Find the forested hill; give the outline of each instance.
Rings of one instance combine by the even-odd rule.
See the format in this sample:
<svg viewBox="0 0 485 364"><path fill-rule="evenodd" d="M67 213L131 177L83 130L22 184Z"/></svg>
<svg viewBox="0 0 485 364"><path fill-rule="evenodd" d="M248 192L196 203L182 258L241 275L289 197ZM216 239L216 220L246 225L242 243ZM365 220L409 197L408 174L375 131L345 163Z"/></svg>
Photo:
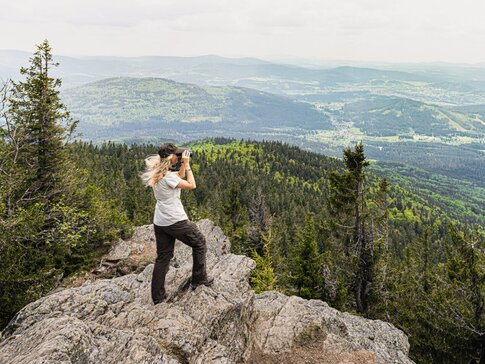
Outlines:
<svg viewBox="0 0 485 364"><path fill-rule="evenodd" d="M84 140L98 142L107 140L131 143L158 142L158 134L182 142L217 136L285 141L296 146L305 146L316 152L340 157L342 148L360 140L365 141L368 158L406 164L475 184L484 188L483 140L485 129L481 104L458 109L445 106L438 100L434 103L413 99L412 95L419 91L413 88L407 91L409 95L404 96L388 95L388 89L370 91L349 89L329 91L326 86L318 92L310 90L302 90L296 93L286 89L287 84L282 82L279 88L288 94L270 93L260 88L234 87L232 83L219 86L212 86L178 82L170 79L150 77L143 78L123 77L112 77L65 90L61 94L73 117L80 120L78 127ZM272 85L273 80L269 75L264 85Z"/></svg>
<svg viewBox="0 0 485 364"><path fill-rule="evenodd" d="M191 164L197 184L197 189L182 192L181 197L190 220L209 219L222 228L231 241L232 253L252 256L258 265L251 280L254 291L278 290L286 294L322 300L337 309L391 322L409 335L411 346L410 356L418 362L465 363L480 356L482 333L485 327L485 318L479 309L483 301L484 275L483 232L476 227L483 217L483 206L475 202L475 212L454 209L444 198L456 201L451 192L445 196L448 186L423 184L414 192L414 181L405 175L390 175L391 167L370 170L362 143L346 150L343 160L314 153L280 142L235 140L226 138L209 138L184 145L193 151ZM69 155L75 166L69 173L74 177L73 194L67 202L53 210L54 242L41 245L42 257L38 253L38 246L28 249L28 260L22 256L19 263L24 265L6 287L5 296L20 299L1 302L3 307L13 313L34 297L31 292L43 293L57 278L44 278L52 271L68 277L95 263L118 236L127 237L132 227L151 223L155 202L152 190L142 185L139 174L144 168L144 158L157 152L158 145L105 143L99 147L91 143L74 142L69 145ZM34 233L37 225L31 227L31 221L41 221L42 211L32 206L27 225ZM22 227L7 232L11 241L22 241ZM42 274L31 275L32 261L40 267ZM9 322L4 314L2 324Z"/></svg>
<svg viewBox="0 0 485 364"><path fill-rule="evenodd" d="M477 313L483 298L483 232L472 228L483 222L483 205L475 200L475 213L469 214L470 208L453 210L454 203L467 205L464 201L456 201L450 186L445 183L421 182L402 174L389 174L390 169L374 169L381 177L369 171L364 158L356 146L354 151L348 150L344 161L310 152L279 142L262 142L217 138L194 141L187 145L193 152L191 165L198 187L192 191L183 191L182 199L190 220L209 218L222 228L231 239L233 252L254 256L258 263L261 274L254 281L256 290L274 289L308 298L322 299L337 308L392 322L410 335L411 356L419 362L457 363L478 355L481 346L475 329L484 325L484 316ZM80 165L92 171L89 181L102 188L134 226L152 222L154 203L153 191L142 186L137 175L143 168L143 158L158 151L155 145L128 145L108 143L102 146L74 143L72 147ZM347 168L355 162L362 167L360 172ZM396 183L387 183L386 174ZM359 183L359 172L366 175ZM354 188L361 189L357 198Z"/></svg>
<svg viewBox="0 0 485 364"><path fill-rule="evenodd" d="M285 128L303 130L311 130L330 127L329 118L311 105L307 103L297 101L290 98L248 88L227 86L219 87L202 86L176 82L172 80L160 78L140 78L116 77L102 80L64 91L62 96L74 116L82 121L80 127L85 137L92 140L101 139L129 139L135 137L139 140L153 140L153 130L161 131L172 126L180 133L188 132L206 135L225 135L220 133L247 131L249 127L253 132Z"/></svg>
<svg viewBox="0 0 485 364"><path fill-rule="evenodd" d="M259 187L264 195L271 211L279 214L289 214L286 221L295 221L306 210L319 214L324 211L325 200L328 196L328 172L345 167L340 159L306 151L286 143L270 141L246 141L229 138L210 138L184 144L193 151L192 162L198 181L198 188L194 191L198 205L203 204L207 210L217 210L218 202L223 199L228 187L234 184L241 195L241 200L247 203ZM394 182L390 184L391 207L397 220L405 214L413 220L422 216L439 216L440 221L453 220L466 224L485 224L485 207L483 203L484 190L463 182L458 186L456 180L402 165L379 162L370 166L372 172L368 173L369 186L378 182L378 176ZM147 155L156 153L157 146L149 144L135 144L131 146L107 142L100 146L84 143L72 144L77 150L74 154L84 156L79 160L86 167L100 172L92 174L92 178L112 192L112 197L125 196L134 201L145 201L135 206L125 200L124 205L128 215L136 226L148 223L152 213L152 206L147 202L152 201L151 191L145 191L138 182L136 172L143 168L143 160ZM303 210L292 204L299 202ZM193 202L189 197L185 196L189 204Z"/></svg>

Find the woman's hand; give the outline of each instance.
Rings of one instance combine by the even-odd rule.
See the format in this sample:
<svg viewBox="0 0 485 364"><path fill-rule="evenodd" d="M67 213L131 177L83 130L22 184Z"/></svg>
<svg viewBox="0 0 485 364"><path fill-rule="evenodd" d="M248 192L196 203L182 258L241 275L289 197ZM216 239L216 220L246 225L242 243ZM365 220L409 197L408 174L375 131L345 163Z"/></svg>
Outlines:
<svg viewBox="0 0 485 364"><path fill-rule="evenodd" d="M190 165L189 164L190 158L190 152L187 150L185 150L182 154L182 163L186 166Z"/></svg>

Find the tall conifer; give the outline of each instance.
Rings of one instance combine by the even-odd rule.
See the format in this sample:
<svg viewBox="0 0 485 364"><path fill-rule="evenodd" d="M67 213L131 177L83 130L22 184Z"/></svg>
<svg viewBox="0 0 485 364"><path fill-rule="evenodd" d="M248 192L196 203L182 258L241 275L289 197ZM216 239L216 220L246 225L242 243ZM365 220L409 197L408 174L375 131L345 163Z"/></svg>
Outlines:
<svg viewBox="0 0 485 364"><path fill-rule="evenodd" d="M25 193L24 200L31 202L35 200L44 203L46 214L65 189L66 168L68 163L68 149L66 145L78 122L71 118L69 112L60 100L58 88L62 85L60 79L51 77L51 70L59 64L52 61L51 48L47 40L43 40L30 60L29 67L21 67L20 72L26 79L13 83L12 91L9 98L9 118L17 134L17 143L21 146L17 162L20 168L27 170L24 188Z"/></svg>

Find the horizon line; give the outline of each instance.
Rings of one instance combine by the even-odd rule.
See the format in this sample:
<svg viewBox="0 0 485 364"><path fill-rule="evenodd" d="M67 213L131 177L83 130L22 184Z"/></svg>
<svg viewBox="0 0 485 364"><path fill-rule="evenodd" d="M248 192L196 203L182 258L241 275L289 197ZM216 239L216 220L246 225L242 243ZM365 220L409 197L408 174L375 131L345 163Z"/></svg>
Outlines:
<svg viewBox="0 0 485 364"><path fill-rule="evenodd" d="M214 57L237 60L238 59L253 59L266 62L287 62L291 60L296 61L305 62L344 63L365 63L374 64L378 63L385 64L440 64L456 65L477 66L481 67L485 66L485 61L472 63L468 62L453 62L440 60L428 61L395 61L373 60L339 59L326 59L311 57L305 57L290 55L268 56L241 55L237 56L227 56L210 53L190 56L178 55L150 55L150 54L134 56L122 55L116 55L96 54L92 55L80 54L71 54L53 53L54 56L68 57L73 58L80 58L85 57L90 58L128 58L126 59L135 58L155 57L166 58L191 58ZM0 48L0 51L5 51L22 52L32 54L36 50L30 51L19 49L5 48L7 49Z"/></svg>

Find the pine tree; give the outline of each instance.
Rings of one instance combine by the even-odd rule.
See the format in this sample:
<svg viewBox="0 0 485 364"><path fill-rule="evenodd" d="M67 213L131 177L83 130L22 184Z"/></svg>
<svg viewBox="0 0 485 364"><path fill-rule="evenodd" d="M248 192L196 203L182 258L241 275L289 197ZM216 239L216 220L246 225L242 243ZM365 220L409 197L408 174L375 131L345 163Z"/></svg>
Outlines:
<svg viewBox="0 0 485 364"><path fill-rule="evenodd" d="M260 238L261 233L267 233L268 226L272 216L269 211L266 201L266 196L261 187L258 185L256 192L252 198L248 207L249 223L246 230L246 236L247 236L250 249L254 249L261 255L262 253L262 242Z"/></svg>
<svg viewBox="0 0 485 364"><path fill-rule="evenodd" d="M232 252L237 254L246 253L249 244L247 242L246 230L248 223L247 211L241 203L241 191L240 186L233 181L230 184L227 194L224 199L221 206L223 224L225 232L231 239L232 243L231 248Z"/></svg>
<svg viewBox="0 0 485 364"><path fill-rule="evenodd" d="M68 248L61 244L54 244L52 239L57 233L66 234L62 230L78 218L85 219L87 215L69 214L68 207L60 202L63 193L69 185L66 172L68 165L68 149L66 145L77 123L71 119L59 97L60 80L49 77L49 72L53 65L50 46L46 40L37 47L28 67L21 67L20 72L26 79L22 81L10 81L8 91L3 98L4 102L2 113L5 128L2 128L1 151L2 168L0 193L3 201L0 218L0 225L2 264L0 271L0 278L5 290L13 301L2 307L2 312L10 312L27 301L36 297L58 280L63 274L59 266L68 252ZM75 244L75 234L85 232L89 229L87 224L86 229L82 229L64 238Z"/></svg>
<svg viewBox="0 0 485 364"><path fill-rule="evenodd" d="M427 229L424 234L406 247L403 258L393 269L393 278L390 303L393 322L410 334L411 355L424 363L481 363L484 359L485 315L483 314L485 285L485 260L483 234L478 231L461 231L453 225L449 225L447 238L436 239L436 227Z"/></svg>
<svg viewBox="0 0 485 364"><path fill-rule="evenodd" d="M369 298L369 304L373 306L371 311L374 316L384 316L388 321L390 320L388 308L389 298L389 265L391 262L391 257L389 247L389 210L388 212L390 184L387 179L385 178L378 181L377 193L374 199L376 210L371 213L371 227L374 243L374 250L373 283L370 289Z"/></svg>
<svg viewBox="0 0 485 364"><path fill-rule="evenodd" d="M44 204L45 211L48 215L49 210L65 189L66 170L68 163L68 150L66 146L78 122L72 119L64 104L61 103L58 89L62 83L60 79L50 77L50 70L59 64L52 61L51 48L46 39L37 48L28 67L21 67L20 74L26 77L24 81L12 82L13 86L8 101L9 105L8 116L12 127L16 132L16 138L15 142L19 147L17 163L19 167L34 173L27 173L20 201L38 201Z"/></svg>
<svg viewBox="0 0 485 364"><path fill-rule="evenodd" d="M297 290L297 294L301 297L309 299L314 298L320 298L320 293L323 281L321 272L322 258L318 250L318 246L316 232L314 214L308 213L305 217L305 223L303 231L297 233L297 239L298 243L293 253L294 258L292 264L292 281Z"/></svg>
<svg viewBox="0 0 485 364"><path fill-rule="evenodd" d="M21 73L26 79L16 82L12 81L2 88L0 118L3 125L0 129L0 235L0 281L1 285L0 320L2 327L18 309L56 286L63 277L89 265L98 248L102 247L105 241L118 238L122 230L128 232L129 223L117 204L104 198L101 188L88 183L89 175L87 170L78 168L71 153L75 150L69 142L77 124L60 100L58 88L61 84L60 79L50 77L51 68L58 65L52 61L51 48L46 40L37 47L28 67L21 67Z"/></svg>
<svg viewBox="0 0 485 364"><path fill-rule="evenodd" d="M449 324L450 334L446 343L450 347L454 348L455 361L464 357L481 363L485 362L485 315L484 311L485 305L485 251L484 236L478 231L461 231L453 224L449 224L450 243L446 244L445 249L447 257L443 272L438 272L436 279L442 278L435 288L435 306L440 313L438 317L442 315L447 319L442 322Z"/></svg>
<svg viewBox="0 0 485 364"><path fill-rule="evenodd" d="M328 206L333 217L332 221L336 239L343 242L344 250L350 267L356 267L355 271L350 269L345 279L354 292L355 304L358 312L364 313L368 310L369 298L372 283L375 260L374 255L374 243L371 229L366 232L366 207L364 181L365 177L365 169L369 164L364 154L363 143L358 143L353 150L349 148L344 149L344 163L347 169L341 173L334 171L329 174L329 189Z"/></svg>
<svg viewBox="0 0 485 364"><path fill-rule="evenodd" d="M256 293L260 293L264 291L273 290L280 290L278 284L278 280L275 274L273 266L273 261L272 246L273 242L272 229L270 226L267 233L261 232L261 239L263 242L263 255L258 254L256 250L252 249L252 256L257 265L253 271L250 279L253 285L253 288Z"/></svg>

